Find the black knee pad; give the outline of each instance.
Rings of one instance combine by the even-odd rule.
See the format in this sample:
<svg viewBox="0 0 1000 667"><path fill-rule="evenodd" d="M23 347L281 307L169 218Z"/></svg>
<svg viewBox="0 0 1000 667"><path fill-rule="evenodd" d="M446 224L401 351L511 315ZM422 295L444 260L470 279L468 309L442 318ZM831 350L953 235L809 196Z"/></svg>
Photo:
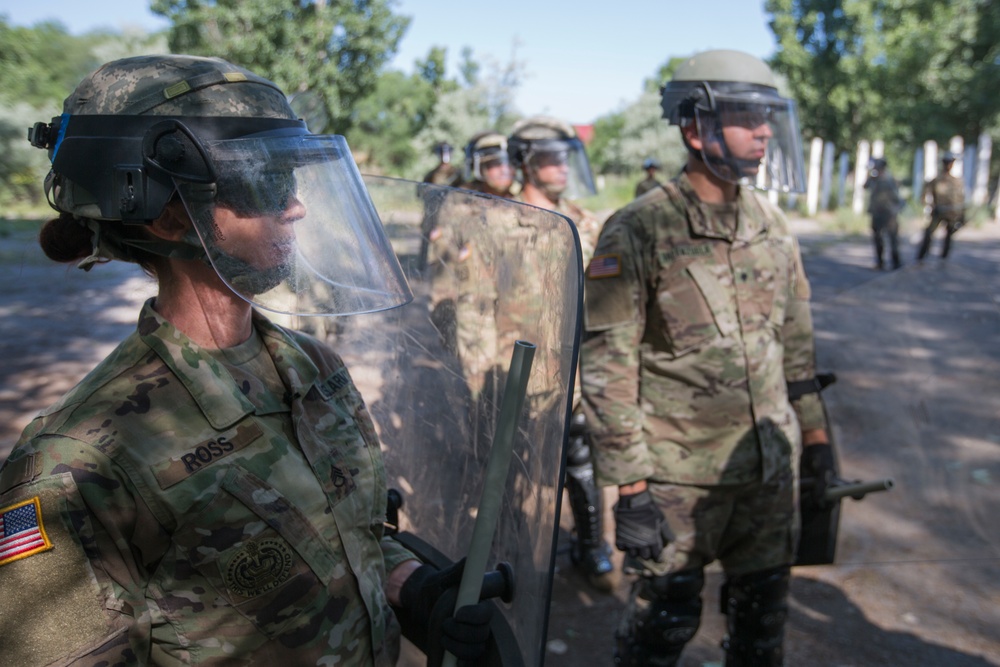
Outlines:
<svg viewBox="0 0 1000 667"><path fill-rule="evenodd" d="M784 629L788 611L787 599L790 580L790 567L784 566L767 570L728 578L724 586L723 609L727 616L728 637L723 643L726 653L726 665L739 667L745 665L768 667L782 665Z"/></svg>
<svg viewBox="0 0 1000 667"><path fill-rule="evenodd" d="M705 581L702 569L685 571L643 580L640 584L639 596L649 601L649 605L636 611L628 627L619 629L616 664L632 667L643 667L647 666L666 667L676 664L684 647L694 636L699 628L702 606L701 593Z"/></svg>

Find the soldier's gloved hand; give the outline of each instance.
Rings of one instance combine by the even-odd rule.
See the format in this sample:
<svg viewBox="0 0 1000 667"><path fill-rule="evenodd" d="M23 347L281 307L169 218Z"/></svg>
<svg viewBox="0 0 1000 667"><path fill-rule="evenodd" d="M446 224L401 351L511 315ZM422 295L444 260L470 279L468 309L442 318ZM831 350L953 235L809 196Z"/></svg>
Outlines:
<svg viewBox="0 0 1000 667"><path fill-rule="evenodd" d="M635 494L621 496L614 508L616 527L616 547L631 557L660 561L660 554L673 537L665 521L662 513L657 507L648 489Z"/></svg>
<svg viewBox="0 0 1000 667"><path fill-rule="evenodd" d="M402 605L400 620L405 636L427 654L428 665L440 665L445 651L450 652L458 658L460 664L474 665L485 655L491 636L490 627L494 606L488 602L481 602L454 610L465 561L464 559L442 570L425 563L411 574L400 590L400 601Z"/></svg>
<svg viewBox="0 0 1000 667"><path fill-rule="evenodd" d="M800 480L812 480L811 492L813 503L823 503L826 489L836 480L836 466L832 446L826 443L812 444L803 446L800 464Z"/></svg>

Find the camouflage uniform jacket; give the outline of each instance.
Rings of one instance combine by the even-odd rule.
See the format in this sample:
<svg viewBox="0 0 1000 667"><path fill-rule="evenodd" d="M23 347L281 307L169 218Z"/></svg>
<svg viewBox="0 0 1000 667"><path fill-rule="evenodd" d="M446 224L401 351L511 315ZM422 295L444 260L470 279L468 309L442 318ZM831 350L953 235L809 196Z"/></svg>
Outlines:
<svg viewBox="0 0 1000 667"><path fill-rule="evenodd" d="M604 226L585 283L585 333L581 356L584 403L594 436L596 473L602 485L621 485L645 479L661 482L706 485L738 484L772 477L781 467L796 465L802 429L825 427L821 404L814 393L790 405L785 382L813 378L815 371L809 292L796 243L781 213L763 198L742 187L733 208L736 223L724 224L709 205L701 203L683 174L660 191L648 194L614 214Z"/></svg>
<svg viewBox="0 0 1000 667"><path fill-rule="evenodd" d="M423 182L436 185L442 185L452 187L457 186L461 179L461 175L458 169L453 165L449 163L440 163L424 175Z"/></svg>
<svg viewBox="0 0 1000 667"><path fill-rule="evenodd" d="M870 197L868 211L876 217L890 217L896 215L904 203L899 193L897 182L889 173L883 171L876 177L867 179L864 188L870 190Z"/></svg>
<svg viewBox="0 0 1000 667"><path fill-rule="evenodd" d="M31 505L47 544L19 559L0 560L0 590L8 592L0 616L5 664L308 665L392 665L398 652L398 624L382 590L386 572L413 556L382 533L387 493L379 443L366 408L340 358L313 338L281 329L255 313L253 322L287 391L256 408L220 363L154 312L149 301L142 310L136 331L65 397L30 424L0 473L0 512Z"/></svg>
<svg viewBox="0 0 1000 667"><path fill-rule="evenodd" d="M932 215L940 219L951 221L959 220L963 214L965 195L963 181L949 173L942 173L925 184L923 194L925 199L930 195L932 202Z"/></svg>

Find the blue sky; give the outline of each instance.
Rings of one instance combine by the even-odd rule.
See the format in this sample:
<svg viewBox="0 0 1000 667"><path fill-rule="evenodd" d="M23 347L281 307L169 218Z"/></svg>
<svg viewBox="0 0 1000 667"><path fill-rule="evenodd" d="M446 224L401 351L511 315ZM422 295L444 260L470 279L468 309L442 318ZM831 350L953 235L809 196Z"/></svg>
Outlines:
<svg viewBox="0 0 1000 667"><path fill-rule="evenodd" d="M406 72L434 46L447 47L449 75L457 75L457 62L462 48L471 47L475 60L503 64L510 62L512 55L525 64L526 76L515 99L519 111L525 114L548 113L574 123L588 123L637 99L644 81L672 56L681 56L711 48L733 48L766 58L774 51L774 41L763 11L763 0L699 0L695 2L675 0L626 0L620 4L587 0L568 1L510 0L492 5L466 0L396 0L394 12L413 18L392 66ZM74 35L99 27L119 29L130 24L152 31L168 26L165 20L150 13L144 0L44 0L36 3L23 0L0 0L0 11L12 24L27 26L46 19L60 20Z"/></svg>

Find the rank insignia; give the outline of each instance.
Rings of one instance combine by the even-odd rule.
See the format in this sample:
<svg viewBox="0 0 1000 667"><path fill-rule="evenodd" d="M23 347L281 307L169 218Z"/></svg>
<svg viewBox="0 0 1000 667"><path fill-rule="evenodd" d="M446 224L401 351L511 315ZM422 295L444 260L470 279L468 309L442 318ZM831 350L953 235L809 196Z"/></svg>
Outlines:
<svg viewBox="0 0 1000 667"><path fill-rule="evenodd" d="M0 508L0 566L52 549L53 545L45 532L39 498L37 497L8 506Z"/></svg>

